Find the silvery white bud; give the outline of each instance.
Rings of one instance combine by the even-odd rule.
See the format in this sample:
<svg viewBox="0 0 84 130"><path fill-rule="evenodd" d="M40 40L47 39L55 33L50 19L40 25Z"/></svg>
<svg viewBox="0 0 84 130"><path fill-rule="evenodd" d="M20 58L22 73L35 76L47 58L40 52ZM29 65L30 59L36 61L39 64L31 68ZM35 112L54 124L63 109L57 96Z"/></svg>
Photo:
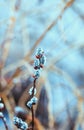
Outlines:
<svg viewBox="0 0 84 130"><path fill-rule="evenodd" d="M31 100L27 102L27 106L30 110L32 108L32 104Z"/></svg>
<svg viewBox="0 0 84 130"><path fill-rule="evenodd" d="M33 93L33 88L34 90L34 96L36 93L36 88L32 87L31 89L30 87L29 94L32 95Z"/></svg>
<svg viewBox="0 0 84 130"><path fill-rule="evenodd" d="M36 104L38 100L37 97L33 96L35 97L31 98L31 100L32 104Z"/></svg>
<svg viewBox="0 0 84 130"><path fill-rule="evenodd" d="M0 112L0 118L3 118L4 116L2 112Z"/></svg>
<svg viewBox="0 0 84 130"><path fill-rule="evenodd" d="M46 61L45 55L44 57L43 55L40 59L40 64L43 64L44 65Z"/></svg>
<svg viewBox="0 0 84 130"><path fill-rule="evenodd" d="M0 110L4 108L4 104L2 103L0 103Z"/></svg>

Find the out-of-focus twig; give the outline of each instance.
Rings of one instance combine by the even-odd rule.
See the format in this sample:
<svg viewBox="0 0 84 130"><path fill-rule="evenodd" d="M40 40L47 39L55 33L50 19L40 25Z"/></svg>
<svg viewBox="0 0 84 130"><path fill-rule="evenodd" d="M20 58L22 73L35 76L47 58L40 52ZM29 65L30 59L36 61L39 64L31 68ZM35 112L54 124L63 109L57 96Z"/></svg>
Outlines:
<svg viewBox="0 0 84 130"><path fill-rule="evenodd" d="M9 20L9 25L7 30L6 33L5 39L9 39L11 35L12 33L13 35L13 32L16 20L15 14L16 10L16 5L13 5L11 7L13 17L12 15ZM11 44L11 39L7 41L6 41L3 48L2 57L1 55L2 64L1 68L3 68L7 59L9 52ZM12 2L14 4L15 2L15 0ZM18 8L19 10L19 5ZM20 0L18 0L18 1L19 1Z"/></svg>
<svg viewBox="0 0 84 130"><path fill-rule="evenodd" d="M55 25L56 25L57 22L63 14L65 10L73 4L74 0L70 0L70 1L66 3L59 16L47 27L43 33L38 39L33 46L30 53L29 52L27 56L26 57L26 58L30 56L31 56L34 51L34 49L38 46L36 45L40 45L39 44L43 39L49 30Z"/></svg>
<svg viewBox="0 0 84 130"><path fill-rule="evenodd" d="M15 5L15 10L18 11L20 9L21 3L22 0L16 0Z"/></svg>
<svg viewBox="0 0 84 130"><path fill-rule="evenodd" d="M8 112L10 118L12 121L13 116L13 109L12 111L11 106L7 97L4 92L4 94L3 95L0 91L0 97L2 98ZM12 129L13 125L11 121L10 126Z"/></svg>
<svg viewBox="0 0 84 130"><path fill-rule="evenodd" d="M79 17L82 21L83 25L84 23L84 14L82 14L80 10L74 5L73 4L72 9Z"/></svg>
<svg viewBox="0 0 84 130"><path fill-rule="evenodd" d="M62 51L62 52L57 55L56 56L56 57L52 58L52 61L51 59L48 67L49 68L53 65L51 64L55 64L56 63L69 54L74 50L78 49L82 47L84 43L78 43L80 42L72 44L68 47L63 49L65 50Z"/></svg>
<svg viewBox="0 0 84 130"><path fill-rule="evenodd" d="M74 82L68 74L64 71L57 67L52 65L51 67L51 71L55 71L53 72L56 73L60 75L64 75L63 76L68 82L69 80L70 86L70 87L75 96L78 98L80 97L83 98L81 95L80 91L79 90ZM48 69L49 69L49 68L48 67Z"/></svg>

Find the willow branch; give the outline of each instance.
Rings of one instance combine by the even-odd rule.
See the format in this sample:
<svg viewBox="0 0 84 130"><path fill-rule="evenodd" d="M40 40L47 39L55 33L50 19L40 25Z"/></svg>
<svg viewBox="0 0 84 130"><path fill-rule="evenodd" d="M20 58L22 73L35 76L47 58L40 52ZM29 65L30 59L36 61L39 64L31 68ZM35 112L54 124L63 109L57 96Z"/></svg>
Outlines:
<svg viewBox="0 0 84 130"><path fill-rule="evenodd" d="M68 1L62 10L59 16L47 27L43 33L38 39L33 46L31 50L31 52L29 52L29 54L24 58L26 58L32 55L32 54L34 50L37 46L43 39L49 30L53 28L52 27L56 25L56 24L60 18L60 16L61 18L66 9L72 5L74 1L75 0L71 0L69 1Z"/></svg>

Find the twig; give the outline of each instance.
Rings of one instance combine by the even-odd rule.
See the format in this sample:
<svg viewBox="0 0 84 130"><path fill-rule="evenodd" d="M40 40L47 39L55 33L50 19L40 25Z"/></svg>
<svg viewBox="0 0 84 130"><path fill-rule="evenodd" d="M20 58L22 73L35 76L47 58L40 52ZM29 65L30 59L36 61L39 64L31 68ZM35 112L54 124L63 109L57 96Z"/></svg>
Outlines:
<svg viewBox="0 0 84 130"><path fill-rule="evenodd" d="M76 43L73 44L73 43L68 47L63 49L63 51L59 54L52 58L52 60L50 60L50 62L48 66L49 69L52 65L53 64L54 65L56 63L69 54L71 53L69 52L73 52L71 51L76 50L82 47L83 45L83 43L78 42Z"/></svg>
<svg viewBox="0 0 84 130"><path fill-rule="evenodd" d="M16 17L14 16L11 16L9 20L9 26L6 32L6 34L5 39L9 39L10 40L6 41L6 44L5 42L4 46L1 59L2 59L2 68L3 68L5 64L8 57L9 52L11 44L11 39L8 38L10 37L10 36L13 32L16 20ZM13 4L13 14L15 15L15 12L19 10L20 6L20 1L22 0L18 0L18 2L17 0L14 6Z"/></svg>
<svg viewBox="0 0 84 130"><path fill-rule="evenodd" d="M76 85L72 79L66 72L59 68L53 65L51 66L51 70L60 75L62 75L66 80L67 78L68 83L69 81L71 85L70 87L75 96L78 98L80 97L83 98L81 95L80 91L79 90ZM48 69L49 71L49 68Z"/></svg>
<svg viewBox="0 0 84 130"><path fill-rule="evenodd" d="M15 10L18 11L20 7L21 3L21 0L16 0L15 6Z"/></svg>
<svg viewBox="0 0 84 130"><path fill-rule="evenodd" d="M33 105L31 109L32 115L32 130L34 130L34 112Z"/></svg>
<svg viewBox="0 0 84 130"><path fill-rule="evenodd" d="M30 98L29 96L29 101L27 103L27 107L31 110L32 114L32 130L34 130L34 112L33 105L35 105L36 104L38 99L36 99L38 98L34 96L36 93L36 82L40 75L40 71L44 66L44 64L46 60L44 54L44 52L40 47L37 51L36 55L36 59L34 63L34 66L35 72L33 76L34 80L33 83L33 87L29 90Z"/></svg>
<svg viewBox="0 0 84 130"><path fill-rule="evenodd" d="M72 5L72 10L76 11L75 12L79 17L82 21L83 25L84 23L84 17L83 13L81 13L79 9L77 7L73 6Z"/></svg>
<svg viewBox="0 0 84 130"><path fill-rule="evenodd" d="M2 120L4 124L6 130L8 130L8 127L4 117L3 116Z"/></svg>
<svg viewBox="0 0 84 130"><path fill-rule="evenodd" d="M32 115L32 130L34 130L34 112L33 105L31 109ZM36 81L37 79L35 77L33 84L34 88L33 86L32 97L32 99L34 95L34 91L36 87Z"/></svg>
<svg viewBox="0 0 84 130"><path fill-rule="evenodd" d="M25 58L29 57L30 56L31 56L34 50L37 46L43 39L49 30L57 23L60 18L60 16L61 18L65 10L73 4L74 0L70 0L70 1L66 3L66 4L62 10L59 16L53 21L52 22L45 30L43 33L38 39L33 46L31 50Z"/></svg>

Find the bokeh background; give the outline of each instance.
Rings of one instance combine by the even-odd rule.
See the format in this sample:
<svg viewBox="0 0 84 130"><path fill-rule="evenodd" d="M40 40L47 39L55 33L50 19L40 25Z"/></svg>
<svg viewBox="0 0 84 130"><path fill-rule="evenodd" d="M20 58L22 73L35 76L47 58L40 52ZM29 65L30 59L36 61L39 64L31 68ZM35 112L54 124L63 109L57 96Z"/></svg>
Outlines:
<svg viewBox="0 0 84 130"><path fill-rule="evenodd" d="M6 116L8 127L9 125L9 130L18 130L13 124L13 116L17 115L26 120L27 124L31 119L31 113L26 106L27 101L29 96L28 91L33 84L33 80L32 75L34 72L33 67L33 63L35 56L36 49L40 47L44 49L45 55L47 59L45 66L37 83L37 96L39 99L38 103L35 107L35 130L84 130L84 0L24 0L0 0L0 96L5 105L5 110L3 111L5 118ZM4 126L2 121L0 119L0 130L5 130Z"/></svg>

